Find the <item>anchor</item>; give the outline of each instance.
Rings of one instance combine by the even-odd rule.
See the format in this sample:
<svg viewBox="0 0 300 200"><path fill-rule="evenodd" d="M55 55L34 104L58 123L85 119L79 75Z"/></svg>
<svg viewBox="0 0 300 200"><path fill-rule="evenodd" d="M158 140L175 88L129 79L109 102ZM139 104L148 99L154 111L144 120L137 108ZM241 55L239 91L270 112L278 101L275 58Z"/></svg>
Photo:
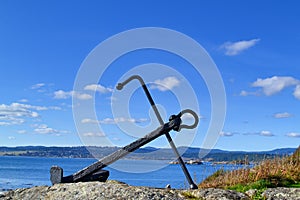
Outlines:
<svg viewBox="0 0 300 200"><path fill-rule="evenodd" d="M96 162L82 169L75 173L68 176L63 177L63 169L58 166L52 166L50 170L50 179L52 184L63 183L83 182L92 181L98 181L105 182L109 175L109 171L103 169L111 164L143 146L148 143L163 135L165 135L172 149L176 156L178 161L189 184L191 189L198 189L197 185L193 181L187 169L185 164L176 147L169 133L171 130L178 132L182 129L193 129L198 125L199 119L197 115L193 110L189 109L183 110L176 115L171 115L168 122L164 123L155 103L150 94L143 79L138 75L134 75L129 78L123 82L118 84L116 88L119 90L122 90L124 86L134 79L138 80L142 86L143 89L160 124L158 128L124 147L108 155ZM184 114L188 114L192 115L194 119L194 123L190 125L182 124L181 118Z"/></svg>

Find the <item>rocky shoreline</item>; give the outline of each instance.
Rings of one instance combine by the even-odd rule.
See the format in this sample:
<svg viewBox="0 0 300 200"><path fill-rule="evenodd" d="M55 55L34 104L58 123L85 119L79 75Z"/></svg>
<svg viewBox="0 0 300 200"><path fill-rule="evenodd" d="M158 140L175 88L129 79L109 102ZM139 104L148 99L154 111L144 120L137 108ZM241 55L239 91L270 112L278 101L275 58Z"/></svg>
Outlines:
<svg viewBox="0 0 300 200"><path fill-rule="evenodd" d="M226 190L213 188L194 190L185 190L163 189L144 187L140 187L130 186L126 184L115 181L109 181L105 183L99 182L69 183L70 184L57 184L53 186L40 186L24 189L18 189L0 194L0 200L28 199L37 200L42 200L47 199L47 200L70 199L75 200L92 199L116 199L121 200L126 199L145 200L149 199L160 200L177 200L192 199L215 200L249 200L254 191L245 194L230 190ZM268 200L300 200L300 188L275 188L273 189L267 189L262 195Z"/></svg>

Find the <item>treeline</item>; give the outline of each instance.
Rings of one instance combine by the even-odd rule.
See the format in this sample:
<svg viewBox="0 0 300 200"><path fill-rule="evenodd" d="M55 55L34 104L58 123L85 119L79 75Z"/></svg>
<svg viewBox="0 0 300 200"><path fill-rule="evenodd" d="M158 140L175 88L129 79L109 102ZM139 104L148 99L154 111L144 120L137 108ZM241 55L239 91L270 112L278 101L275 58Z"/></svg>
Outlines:
<svg viewBox="0 0 300 200"><path fill-rule="evenodd" d="M26 156L49 157L57 157L80 158L103 158L111 153L120 149L120 147L100 147L92 146L86 147L82 146L70 147L56 147L34 146L23 146L21 147L0 147L0 155L5 156ZM210 150L197 148L183 147L179 147L178 149L184 159L188 160L191 159L198 159L200 158L205 161L213 161L217 162L222 161L241 161L246 160L250 162L256 162L268 158L280 157L292 154L297 148L292 148L276 149L271 151L257 152L231 151L226 151L215 149ZM138 151L129 154L125 157L128 159L147 159L151 160L155 159L164 160L175 160L176 158L172 150L168 148L160 148L147 147L136 150Z"/></svg>

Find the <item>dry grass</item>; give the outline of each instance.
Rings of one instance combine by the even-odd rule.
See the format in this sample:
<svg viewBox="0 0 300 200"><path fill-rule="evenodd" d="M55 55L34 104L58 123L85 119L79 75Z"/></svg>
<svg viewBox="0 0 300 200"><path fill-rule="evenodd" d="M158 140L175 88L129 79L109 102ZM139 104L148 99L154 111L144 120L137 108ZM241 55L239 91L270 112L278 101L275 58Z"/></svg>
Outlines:
<svg viewBox="0 0 300 200"><path fill-rule="evenodd" d="M262 180L267 180L274 186L284 186L284 184L299 184L300 180L300 145L295 153L291 156L286 157L282 158L274 158L276 159L265 160L258 165L253 168L249 169L249 168L230 171L226 172L221 170L209 177L199 184L199 187L203 188L216 187L220 188L224 188L241 184L243 185L256 182Z"/></svg>

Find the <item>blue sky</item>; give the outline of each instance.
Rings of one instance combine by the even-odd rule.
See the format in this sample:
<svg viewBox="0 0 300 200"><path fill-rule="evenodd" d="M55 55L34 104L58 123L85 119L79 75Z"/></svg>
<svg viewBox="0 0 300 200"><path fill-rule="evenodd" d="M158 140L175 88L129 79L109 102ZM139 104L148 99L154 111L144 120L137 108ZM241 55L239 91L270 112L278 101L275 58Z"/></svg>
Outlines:
<svg viewBox="0 0 300 200"><path fill-rule="evenodd" d="M1 0L0 5L0 94L0 146L40 145L53 146L71 146L84 145L84 139L79 137L74 123L72 111L72 98L89 101L94 96L89 92L97 90L95 104L98 120L82 119L83 124L101 124L104 132L94 132L87 130L81 135L94 141L98 138L108 137L115 145L122 146L135 139L125 134L116 126L116 122L136 123L147 126L149 119L148 103L139 89L130 100L131 118L113 118L110 111L113 89L119 79L129 70L136 66L148 63L159 63L179 69L179 65L188 68L185 62L165 52L150 50L125 55L112 64L111 68L103 75L100 82L87 85L84 93L79 93L73 90L74 82L79 69L86 56L101 42L114 35L130 29L145 27L159 27L171 29L182 33L192 38L204 47L217 66L225 86L227 105L226 119L218 140L214 148L233 150L266 150L285 147L298 147L300 140L300 61L299 57L300 47L299 1L290 1L283 3L276 1L158 1L17 1ZM182 72L189 80L196 89L200 105L201 122L191 146L201 146L205 133L210 122L210 97L204 81L194 77L192 71L184 70ZM151 92L157 103L163 105L167 116L179 111L176 101L171 92L152 85ZM178 78L166 74L165 78L151 80L165 85L171 89L181 86ZM166 140L162 137L153 146L168 147Z"/></svg>

